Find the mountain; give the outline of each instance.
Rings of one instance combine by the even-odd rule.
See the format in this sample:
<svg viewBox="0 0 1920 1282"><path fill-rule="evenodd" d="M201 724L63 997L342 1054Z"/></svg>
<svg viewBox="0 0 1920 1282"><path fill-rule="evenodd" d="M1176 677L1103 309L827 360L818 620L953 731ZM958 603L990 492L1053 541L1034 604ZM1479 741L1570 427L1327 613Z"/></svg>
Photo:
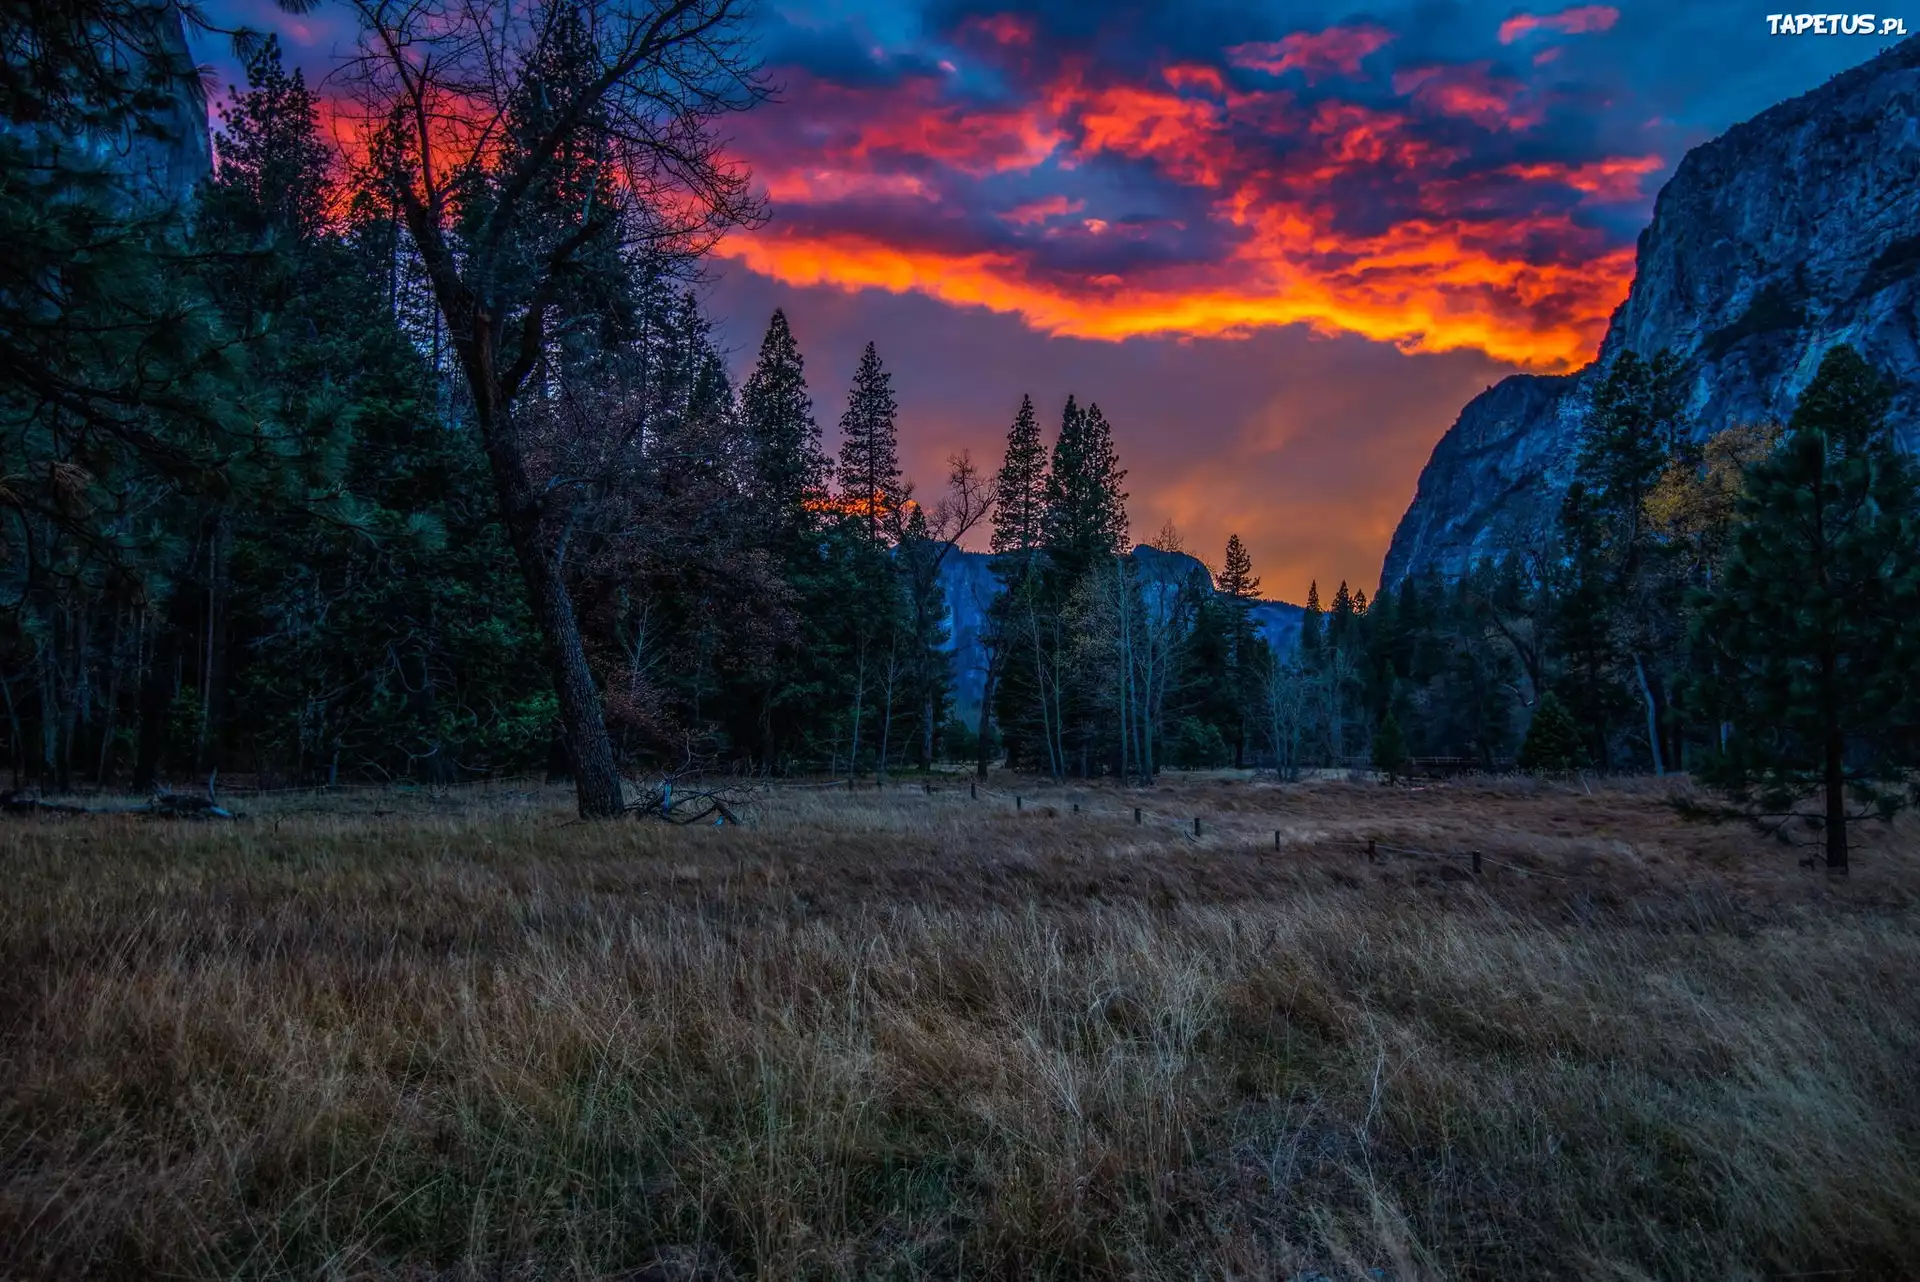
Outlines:
<svg viewBox="0 0 1920 1282"><path fill-rule="evenodd" d="M32 163L28 182L59 172L102 172L111 179L116 203L129 208L186 204L212 168L207 96L187 41L180 7L151 0L135 0L111 39L99 46L103 62L115 67L133 89L138 109L112 127L68 129L41 121L0 120L0 128L21 143ZM96 108L103 104L90 98L81 105Z"/></svg>
<svg viewBox="0 0 1920 1282"><path fill-rule="evenodd" d="M1657 198L1651 224L1639 237L1635 276L1628 298L1614 314L1597 362L1569 376L1510 376L1472 400L1436 446L1384 560L1383 584L1429 569L1452 575L1555 514L1569 477L1583 415L1606 362L1623 349L1648 357L1665 348L1688 363L1691 408L1702 436L1742 422L1786 419L1829 346L1848 342L1897 381L1894 415L1909 449L1920 446L1920 119L1920 36L1689 151Z"/></svg>
<svg viewBox="0 0 1920 1282"><path fill-rule="evenodd" d="M1004 587L991 571L991 557L985 553L954 550L942 562L940 578L947 605L947 620L955 686L954 714L970 726L977 721L985 680L986 652L982 641L988 609ZM1207 572L1202 562L1188 554L1167 552L1142 544L1130 553L1149 592L1170 592L1195 571ZM1297 644L1304 612L1301 606L1275 601L1255 602L1249 611L1259 634L1281 653L1289 653Z"/></svg>

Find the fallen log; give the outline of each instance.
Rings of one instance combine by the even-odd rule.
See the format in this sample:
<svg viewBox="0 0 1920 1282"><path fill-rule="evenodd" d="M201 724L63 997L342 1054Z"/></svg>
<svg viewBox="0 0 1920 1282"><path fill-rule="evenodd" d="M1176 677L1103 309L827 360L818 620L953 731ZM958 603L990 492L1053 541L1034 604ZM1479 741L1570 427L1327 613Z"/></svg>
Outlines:
<svg viewBox="0 0 1920 1282"><path fill-rule="evenodd" d="M47 814L76 815L139 815L178 819L237 819L237 815L219 804L215 792L216 771L208 780L206 797L163 791L157 793L144 803L114 803L94 805L46 801L36 788L0 792L0 813L11 815Z"/></svg>

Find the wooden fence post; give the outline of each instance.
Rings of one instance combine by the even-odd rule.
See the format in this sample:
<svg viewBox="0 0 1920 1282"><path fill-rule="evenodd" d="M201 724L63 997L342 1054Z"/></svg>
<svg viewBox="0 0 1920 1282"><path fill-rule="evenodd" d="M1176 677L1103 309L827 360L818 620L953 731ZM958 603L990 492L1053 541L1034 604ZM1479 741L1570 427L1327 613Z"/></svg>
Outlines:
<svg viewBox="0 0 1920 1282"><path fill-rule="evenodd" d="M1367 856L1370 863L1378 863L1378 856L1376 839L1369 837L1367 844Z"/></svg>
<svg viewBox="0 0 1920 1282"><path fill-rule="evenodd" d="M1136 826L1142 825L1142 811L1140 807L1135 807L1133 813Z"/></svg>
<svg viewBox="0 0 1920 1282"><path fill-rule="evenodd" d="M1202 830L1202 821L1197 815L1193 820L1193 834L1196 838L1201 836Z"/></svg>
<svg viewBox="0 0 1920 1282"><path fill-rule="evenodd" d="M1470 852L1472 873L1476 875L1480 874L1482 870L1482 852L1476 849Z"/></svg>

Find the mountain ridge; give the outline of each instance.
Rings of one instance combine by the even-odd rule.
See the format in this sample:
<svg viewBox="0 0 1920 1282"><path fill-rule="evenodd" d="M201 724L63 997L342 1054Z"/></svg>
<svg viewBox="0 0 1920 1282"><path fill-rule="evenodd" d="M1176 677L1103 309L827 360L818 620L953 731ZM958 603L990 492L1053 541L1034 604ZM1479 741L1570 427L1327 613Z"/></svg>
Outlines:
<svg viewBox="0 0 1920 1282"><path fill-rule="evenodd" d="M991 571L992 554L955 548L941 563L940 580L947 607L948 646L954 681L953 715L971 727L977 719L985 683L986 651L983 641L987 610L1004 588ZM1257 632L1280 654L1290 654L1298 643L1304 608L1287 602L1261 600L1251 604L1250 611ZM1196 570L1212 575L1198 558L1183 552L1169 553L1142 543L1129 552L1149 581L1172 585Z"/></svg>
<svg viewBox="0 0 1920 1282"><path fill-rule="evenodd" d="M1383 585L1429 570L1452 575L1551 524L1568 481L1588 400L1608 362L1626 349L1647 357L1665 348L1687 362L1689 411L1702 437L1742 422L1784 420L1830 346L1850 342L1896 381L1894 416L1909 449L1920 443L1920 63L1920 37L1912 37L1806 93L1784 101L1689 151L1656 197L1652 218L1637 240L1634 284L1613 316L1595 362L1570 375L1513 374L1470 401L1433 450L1383 561Z"/></svg>

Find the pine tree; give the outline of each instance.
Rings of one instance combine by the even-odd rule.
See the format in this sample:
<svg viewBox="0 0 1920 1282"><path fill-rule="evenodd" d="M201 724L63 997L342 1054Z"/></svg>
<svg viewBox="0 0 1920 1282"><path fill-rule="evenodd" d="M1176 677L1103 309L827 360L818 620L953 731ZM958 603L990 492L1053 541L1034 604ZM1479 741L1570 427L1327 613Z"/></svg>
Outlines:
<svg viewBox="0 0 1920 1282"><path fill-rule="evenodd" d="M879 543L886 520L897 510L903 497L902 479L897 456L896 404L889 375L882 366L874 343L866 344L840 424L843 436L839 457L838 477L842 499L863 519L869 543Z"/></svg>
<svg viewBox="0 0 1920 1282"><path fill-rule="evenodd" d="M1692 634L1707 669L1699 689L1704 705L1727 724L1725 748L1699 772L1746 813L1778 825L1795 816L1803 799L1818 798L1818 809L1802 817L1823 832L1827 870L1846 875L1849 821L1866 816L1886 817L1916 799L1908 775L1920 743L1920 536L1920 478L1884 423L1890 396L1884 380L1851 347L1831 348L1795 411L1786 438L1749 472L1730 555L1716 591L1701 603Z"/></svg>
<svg viewBox="0 0 1920 1282"><path fill-rule="evenodd" d="M1579 731L1567 707L1549 690L1540 697L1518 758L1518 764L1522 770L1555 773L1573 770L1584 761L1585 755Z"/></svg>
<svg viewBox="0 0 1920 1282"><path fill-rule="evenodd" d="M1317 661L1324 648L1324 616L1315 579L1311 581L1302 619L1299 646L1303 660L1311 668Z"/></svg>
<svg viewBox="0 0 1920 1282"><path fill-rule="evenodd" d="M1219 590L1237 601L1250 601L1257 598L1260 587L1260 579L1253 575L1251 558L1237 533L1231 533L1227 542L1221 571L1216 577L1216 584Z"/></svg>
<svg viewBox="0 0 1920 1282"><path fill-rule="evenodd" d="M754 453L754 478L758 501L766 506L769 522L784 543L809 525L809 514L825 498L829 464L820 449L820 435L804 375L804 361L783 311L775 310L765 334L757 363L741 394L741 413Z"/></svg>
<svg viewBox="0 0 1920 1282"><path fill-rule="evenodd" d="M1009 430L1004 459L997 478L990 548L996 554L1034 552L1045 543L1048 487L1048 460L1030 396L1023 395L1021 405Z"/></svg>
<svg viewBox="0 0 1920 1282"><path fill-rule="evenodd" d="M1402 730L1393 713L1390 709L1380 721L1373 738L1372 761L1375 768L1386 773L1390 782L1396 781L1398 775L1406 769L1409 759Z"/></svg>
<svg viewBox="0 0 1920 1282"><path fill-rule="evenodd" d="M247 91L231 90L229 103L220 109L221 128L217 137L216 210L239 218L240 230L255 236L271 229L300 241L319 235L329 216L333 154L320 137L318 97L309 90L298 67L290 74L283 69L277 37L270 36L247 63ZM240 199L222 203L217 196L227 192Z"/></svg>
<svg viewBox="0 0 1920 1282"><path fill-rule="evenodd" d="M1243 767L1253 708L1260 690L1265 648L1252 624L1249 606L1258 596L1261 580L1252 574L1252 559L1236 532L1229 536L1216 584L1231 610L1228 673L1228 689L1232 707L1228 725L1232 740L1234 766Z"/></svg>
<svg viewBox="0 0 1920 1282"><path fill-rule="evenodd" d="M1572 483L1563 501L1561 519L1566 548L1561 577L1559 630L1565 642L1570 679L1563 684L1577 721L1588 727L1603 767L1610 764L1612 732L1636 693L1644 704L1649 753L1657 774L1665 771L1663 718L1669 701L1667 686L1679 641L1678 612L1671 606L1682 590L1671 580L1669 559L1648 515L1648 503L1666 470L1677 461L1689 465L1697 455L1685 415L1684 369L1671 354L1663 351L1647 362L1629 349L1611 362L1586 415Z"/></svg>
<svg viewBox="0 0 1920 1282"><path fill-rule="evenodd" d="M1346 581L1342 580L1337 589L1328 616L1326 634L1328 645L1334 649L1345 650L1351 647L1351 636L1354 626L1355 612L1354 601Z"/></svg>
<svg viewBox="0 0 1920 1282"><path fill-rule="evenodd" d="M1123 550L1127 534L1126 493L1118 489L1126 474L1118 465L1110 428L1096 404L1080 411L1071 395L1067 402L1047 481L1047 528L1049 553L1067 580L1074 580L1105 558Z"/></svg>

